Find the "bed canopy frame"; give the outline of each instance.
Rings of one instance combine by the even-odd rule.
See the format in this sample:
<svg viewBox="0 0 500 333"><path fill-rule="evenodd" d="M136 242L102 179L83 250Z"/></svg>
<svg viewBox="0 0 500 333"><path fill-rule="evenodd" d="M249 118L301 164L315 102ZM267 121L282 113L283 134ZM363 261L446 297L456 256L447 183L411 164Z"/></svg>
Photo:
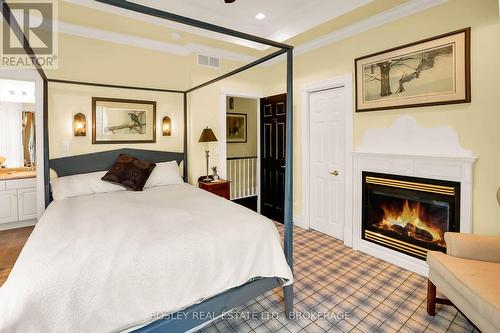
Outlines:
<svg viewBox="0 0 500 333"><path fill-rule="evenodd" d="M82 161L91 157L93 161L100 161L102 168L92 166L93 170L102 170L104 165L110 165L111 158L120 152L132 152L139 157L154 157L157 162L174 159L178 161L183 160L184 177L187 181L188 169L188 130L187 121L188 110L187 95L192 92L237 74L286 53L286 157L284 211L284 251L288 265L293 270L293 84L293 46L198 20L123 0L96 0L97 2L170 21L274 47L278 50L243 66L186 90L165 89L54 79L48 77L41 66L35 61L36 55L5 0L1 0L2 4L1 8L3 16L22 45L26 54L32 59L33 64L43 81L44 173L44 190L46 207L50 202L50 168L61 170L65 175L92 171L88 168L82 167ZM81 85L110 88L153 91L179 94L183 95L184 132L182 153L146 151L148 150L122 149L49 160L48 111L48 91L50 82L55 83ZM203 325L207 320L189 318L185 314L191 312L210 311L215 315L219 315L253 298L281 285L277 278L262 278L247 283L205 300L182 311L185 318L181 319L175 316L167 319L156 320L146 326L139 328L137 332L167 332L188 331ZM293 311L293 283L284 287L285 305L285 315L289 318Z"/></svg>

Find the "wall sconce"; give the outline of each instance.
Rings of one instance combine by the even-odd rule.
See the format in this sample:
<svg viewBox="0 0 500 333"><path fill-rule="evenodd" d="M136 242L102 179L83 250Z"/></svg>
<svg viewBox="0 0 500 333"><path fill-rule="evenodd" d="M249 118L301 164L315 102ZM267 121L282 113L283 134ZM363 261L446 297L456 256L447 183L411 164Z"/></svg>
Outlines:
<svg viewBox="0 0 500 333"><path fill-rule="evenodd" d="M74 136L86 136L86 119L85 115L81 113L78 113L74 115L73 123L74 131Z"/></svg>
<svg viewBox="0 0 500 333"><path fill-rule="evenodd" d="M164 116L162 122L162 128L163 136L171 136L171 121L170 117L166 116Z"/></svg>

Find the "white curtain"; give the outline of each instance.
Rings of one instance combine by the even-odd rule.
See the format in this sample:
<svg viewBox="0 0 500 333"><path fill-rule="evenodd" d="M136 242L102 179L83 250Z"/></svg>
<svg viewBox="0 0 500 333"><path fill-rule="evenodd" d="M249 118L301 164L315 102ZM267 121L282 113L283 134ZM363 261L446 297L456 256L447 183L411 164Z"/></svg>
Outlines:
<svg viewBox="0 0 500 333"><path fill-rule="evenodd" d="M7 158L4 164L8 167L20 167L24 166L23 156L22 135L22 103L18 103L0 102L0 156Z"/></svg>

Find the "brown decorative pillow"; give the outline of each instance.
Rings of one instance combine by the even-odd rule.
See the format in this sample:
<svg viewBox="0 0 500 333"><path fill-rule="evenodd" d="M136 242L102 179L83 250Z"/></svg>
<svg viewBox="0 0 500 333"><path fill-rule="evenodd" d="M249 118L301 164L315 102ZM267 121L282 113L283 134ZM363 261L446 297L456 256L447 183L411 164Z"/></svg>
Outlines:
<svg viewBox="0 0 500 333"><path fill-rule="evenodd" d="M117 160L113 166L101 179L114 184L122 186L128 190L135 191L142 191L145 184L156 164L146 161L137 159L137 158L124 154L120 154Z"/></svg>

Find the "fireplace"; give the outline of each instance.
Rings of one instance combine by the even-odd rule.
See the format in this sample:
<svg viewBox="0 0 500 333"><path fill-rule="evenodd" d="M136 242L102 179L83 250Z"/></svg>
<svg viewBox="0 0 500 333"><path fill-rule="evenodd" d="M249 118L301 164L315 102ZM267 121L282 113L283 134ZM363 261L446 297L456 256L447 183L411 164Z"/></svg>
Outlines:
<svg viewBox="0 0 500 333"><path fill-rule="evenodd" d="M425 260L428 249L446 252L444 237L445 231L460 231L460 183L456 182L403 176L369 172L362 172L362 239L369 241L420 259Z"/></svg>

